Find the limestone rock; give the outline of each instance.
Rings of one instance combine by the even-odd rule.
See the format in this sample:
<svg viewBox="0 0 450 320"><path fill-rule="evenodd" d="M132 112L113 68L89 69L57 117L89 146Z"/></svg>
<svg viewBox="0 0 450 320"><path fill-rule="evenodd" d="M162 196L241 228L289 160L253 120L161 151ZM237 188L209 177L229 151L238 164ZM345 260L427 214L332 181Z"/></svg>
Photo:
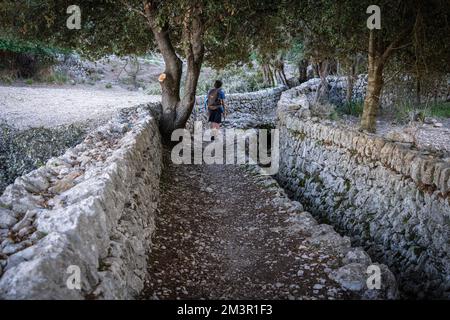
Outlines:
<svg viewBox="0 0 450 320"><path fill-rule="evenodd" d="M0 228L3 229L7 229L17 223L17 219L14 217L14 213L11 211L0 207Z"/></svg>
<svg viewBox="0 0 450 320"><path fill-rule="evenodd" d="M415 140L414 136L410 133L404 131L394 130L395 131L391 131L385 135L385 138L392 141L396 142L407 143L413 143L416 141Z"/></svg>
<svg viewBox="0 0 450 320"><path fill-rule="evenodd" d="M366 266L371 264L372 262L370 257L362 248L356 247L358 248L353 248L348 251L343 259L343 264L360 263L358 264L366 265Z"/></svg>
<svg viewBox="0 0 450 320"><path fill-rule="evenodd" d="M81 299L96 288L104 293L103 298L128 299L135 297L142 289L147 268L147 254L154 225L153 220L159 195L159 179L162 167L162 150L157 122L148 106L123 111L113 122L118 125L116 131L107 125L98 128L94 134L90 134L82 144L69 150L63 156L49 160L46 166L19 179L6 189L0 200L1 246L0 299ZM81 267L83 292L66 288L67 269L71 264ZM116 257L112 266L99 268L99 262L106 261L112 241L119 242L123 253ZM14 239L8 238L9 231L13 233ZM91 160L87 161L88 154L92 154Z"/></svg>
<svg viewBox="0 0 450 320"><path fill-rule="evenodd" d="M351 291L361 292L366 289L367 285L366 284L367 276L366 272L367 270L367 266L357 263L353 263L351 264L347 264L335 271L331 275L333 280L337 282L345 288Z"/></svg>
<svg viewBox="0 0 450 320"><path fill-rule="evenodd" d="M342 237L337 233L334 230L332 226L324 224L320 224L314 228L311 237L307 240L312 244L318 246L323 246L333 250L337 252L342 252L346 251L350 248L351 244L349 237Z"/></svg>
<svg viewBox="0 0 450 320"><path fill-rule="evenodd" d="M30 226L33 222L34 218L36 215L38 211L36 210L29 210L21 220L10 229L14 232L17 232L23 228Z"/></svg>
<svg viewBox="0 0 450 320"><path fill-rule="evenodd" d="M55 185L49 188L49 192L53 193L54 194L60 194L70 189L75 186L75 183L73 179L65 178L55 183Z"/></svg>

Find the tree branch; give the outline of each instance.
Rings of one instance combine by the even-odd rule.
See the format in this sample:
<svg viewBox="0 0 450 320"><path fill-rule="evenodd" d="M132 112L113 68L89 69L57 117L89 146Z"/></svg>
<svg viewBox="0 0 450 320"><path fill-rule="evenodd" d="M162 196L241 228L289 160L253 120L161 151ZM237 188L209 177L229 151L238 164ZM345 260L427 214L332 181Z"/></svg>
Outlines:
<svg viewBox="0 0 450 320"><path fill-rule="evenodd" d="M144 1L144 11L149 25L153 33L159 49L163 56L165 62L166 68L173 74L177 73L182 66L182 62L176 53L175 49L172 44L169 34L169 28L166 23L163 27L159 27L156 22L156 12L157 8L155 4L151 1Z"/></svg>
<svg viewBox="0 0 450 320"><path fill-rule="evenodd" d="M410 28L406 28L408 29L405 29L399 34L395 40L390 43L381 56L381 63L385 63L392 53L393 51L404 47L410 44L405 45L401 45L401 43L405 40L406 36L410 33Z"/></svg>
<svg viewBox="0 0 450 320"><path fill-rule="evenodd" d="M199 5L189 8L184 18L183 25L183 35L185 55L187 60L187 70L184 94L180 108L177 108L176 122L177 126L183 126L191 113L195 101L195 97L198 80L204 56L204 42L203 38L204 34L204 23L201 16L202 9Z"/></svg>
<svg viewBox="0 0 450 320"><path fill-rule="evenodd" d="M144 17L146 17L145 13L141 10L135 8L125 0L121 0L121 3L127 7L127 9L140 15Z"/></svg>

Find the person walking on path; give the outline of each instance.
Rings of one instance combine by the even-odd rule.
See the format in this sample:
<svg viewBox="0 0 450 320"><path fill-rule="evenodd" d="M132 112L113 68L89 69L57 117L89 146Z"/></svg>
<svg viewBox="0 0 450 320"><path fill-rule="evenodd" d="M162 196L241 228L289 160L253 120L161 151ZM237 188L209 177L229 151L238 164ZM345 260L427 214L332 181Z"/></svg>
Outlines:
<svg viewBox="0 0 450 320"><path fill-rule="evenodd" d="M215 80L214 87L209 91L206 100L206 104L208 112L208 122L211 123L211 129L213 133L212 140L214 140L218 135L222 121L222 116L226 116L225 94L222 88L223 83L219 80Z"/></svg>

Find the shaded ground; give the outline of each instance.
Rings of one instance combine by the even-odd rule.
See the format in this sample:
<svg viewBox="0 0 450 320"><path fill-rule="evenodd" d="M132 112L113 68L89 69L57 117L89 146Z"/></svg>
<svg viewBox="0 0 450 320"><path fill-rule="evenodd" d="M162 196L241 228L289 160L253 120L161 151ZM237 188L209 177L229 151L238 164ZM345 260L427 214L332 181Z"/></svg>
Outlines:
<svg viewBox="0 0 450 320"><path fill-rule="evenodd" d="M168 162L162 181L162 198L161 211L156 218L156 230L149 262L150 279L141 298L146 299L312 299L337 299L350 297L329 279L324 270L335 263L335 259L318 250L306 246L305 239L300 233L288 233L286 219L290 215L272 203L273 193L254 183L253 178L243 168L232 165L174 165Z"/></svg>

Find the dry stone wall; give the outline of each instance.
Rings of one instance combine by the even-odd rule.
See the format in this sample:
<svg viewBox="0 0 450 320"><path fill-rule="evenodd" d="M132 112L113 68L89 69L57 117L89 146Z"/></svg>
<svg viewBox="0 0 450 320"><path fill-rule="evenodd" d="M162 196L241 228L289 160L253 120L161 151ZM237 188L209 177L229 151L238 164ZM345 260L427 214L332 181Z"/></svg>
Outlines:
<svg viewBox="0 0 450 320"><path fill-rule="evenodd" d="M159 181L162 159L158 120L161 105L155 104L122 110L119 115L107 124L88 134L84 141L57 158L52 158L42 167L16 179L15 183L7 187L0 200L0 299L132 299L142 290L146 275L148 251L154 226L154 217L159 199ZM81 290L68 288L66 281L75 279L78 267L80 272Z"/></svg>
<svg viewBox="0 0 450 320"><path fill-rule="evenodd" d="M413 103L416 96L416 84L413 78L406 76L392 83L387 83L383 89L380 102L382 108L388 108L397 104L406 103ZM346 95L348 90L347 83L347 77L341 76L328 76L327 80L329 87L329 94L328 98L331 103L339 107L347 103ZM422 103L429 103L443 101L450 101L450 83L442 81L434 85L432 92L424 92L421 96ZM352 102L363 102L366 92L368 82L368 78L367 74L361 74L355 77L352 94ZM315 91L320 82L319 78L312 78L299 86L308 87L315 96Z"/></svg>
<svg viewBox="0 0 450 320"><path fill-rule="evenodd" d="M311 118L306 94L309 89L304 85L284 92L280 100L277 112L280 131L280 169L278 177L284 187L311 212L338 227L339 231L351 236L355 243L363 246L373 257L386 263L396 274L403 291L419 297L434 296L450 298L450 245L449 241L450 227L450 160L414 149L411 144L394 142L378 136L362 133L331 121Z"/></svg>

